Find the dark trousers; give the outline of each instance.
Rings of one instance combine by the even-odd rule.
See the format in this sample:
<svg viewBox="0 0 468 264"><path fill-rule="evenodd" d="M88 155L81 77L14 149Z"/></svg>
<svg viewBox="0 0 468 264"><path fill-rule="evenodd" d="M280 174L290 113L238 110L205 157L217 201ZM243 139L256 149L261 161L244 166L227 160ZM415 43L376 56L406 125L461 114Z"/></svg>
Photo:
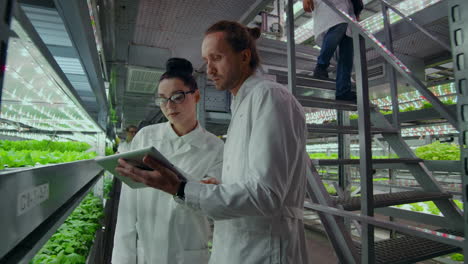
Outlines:
<svg viewBox="0 0 468 264"><path fill-rule="evenodd" d="M317 67L324 71L330 66L330 61L338 46L339 48L336 84L336 96L343 96L351 91L351 75L353 64L353 39L347 36L346 33L348 25L347 23L343 23L336 25L328 30L324 37L317 63Z"/></svg>

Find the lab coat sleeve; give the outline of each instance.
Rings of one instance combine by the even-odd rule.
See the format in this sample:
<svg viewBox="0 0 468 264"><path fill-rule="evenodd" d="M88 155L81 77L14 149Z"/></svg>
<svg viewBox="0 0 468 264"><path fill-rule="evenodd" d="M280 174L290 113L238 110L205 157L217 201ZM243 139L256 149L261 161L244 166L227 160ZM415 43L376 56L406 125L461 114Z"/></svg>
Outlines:
<svg viewBox="0 0 468 264"><path fill-rule="evenodd" d="M256 105L252 107L251 117L253 122L250 141L247 149L248 159L246 181L232 184L206 185L195 182L188 182L185 188L186 205L201 211L208 216L216 220L228 219L249 216L271 216L280 214L285 197L292 188L301 188L297 186L291 186L293 168L300 162L304 160L305 146L305 118L303 112L294 101L293 96L283 89L276 88L256 91L254 101Z"/></svg>
<svg viewBox="0 0 468 264"><path fill-rule="evenodd" d="M124 184L122 184L116 227L114 238L114 246L112 254L112 264L136 264L137 256L137 249L136 245L137 235L136 224L137 220L136 203L136 199L137 193L128 186Z"/></svg>
<svg viewBox="0 0 468 264"><path fill-rule="evenodd" d="M221 141L218 146L218 152L212 164L210 169L208 171L206 176L204 177L211 178L215 178L220 181L221 181L222 168L223 164L223 145L224 145Z"/></svg>

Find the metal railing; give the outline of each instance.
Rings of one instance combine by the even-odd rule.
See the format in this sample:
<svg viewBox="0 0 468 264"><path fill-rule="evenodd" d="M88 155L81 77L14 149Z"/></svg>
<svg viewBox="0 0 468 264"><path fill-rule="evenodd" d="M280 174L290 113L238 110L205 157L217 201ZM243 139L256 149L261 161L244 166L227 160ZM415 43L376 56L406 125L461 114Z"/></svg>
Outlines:
<svg viewBox="0 0 468 264"><path fill-rule="evenodd" d="M335 207L327 195L319 179L308 174L309 185L308 192L314 203L308 207L317 211L325 228L330 230L329 238L334 247L341 262L346 263L375 263L374 232L374 226L397 230L401 233L436 241L459 247L463 247L466 243L463 237L455 235L449 235L374 218L374 203L372 174L371 119L376 125L391 126L399 131L398 108L398 93L396 87L396 76L397 72L412 86L426 98L446 121L458 129L458 121L455 113L449 110L415 75L406 65L393 54L392 40L388 10L392 10L417 29L447 49L447 45L440 41L421 26L389 4L385 0L381 0L384 17L384 25L386 46L352 17L345 12L336 8L329 0L321 0L324 4L328 5L333 11L340 15L353 31L353 41L355 52L355 68L357 80L357 90L360 155L361 191L361 215L343 210ZM392 89L393 123L384 123L383 116L379 119L378 112L370 107L369 98L369 85L367 73L366 42L385 60L390 67L389 81ZM338 217L357 220L362 223L361 248L361 256L357 255L350 234L343 234L345 229ZM418 165L411 170L423 188L430 191L443 191L427 170L424 165ZM459 230L465 226L461 221L460 213L451 201L435 202L452 226ZM288 16L287 26L288 32L288 65L294 65L294 25L292 16ZM398 134L385 138L401 149L399 156L403 158L414 158L414 154ZM295 70L289 69L289 88L294 92ZM293 0L288 0L288 13L292 12Z"/></svg>

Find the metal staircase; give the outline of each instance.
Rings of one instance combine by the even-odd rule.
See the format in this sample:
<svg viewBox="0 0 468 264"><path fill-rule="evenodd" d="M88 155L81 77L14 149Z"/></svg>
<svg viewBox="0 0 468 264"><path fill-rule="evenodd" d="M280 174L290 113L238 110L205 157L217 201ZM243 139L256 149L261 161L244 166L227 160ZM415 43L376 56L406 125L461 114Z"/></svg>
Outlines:
<svg viewBox="0 0 468 264"><path fill-rule="evenodd" d="M327 109L336 109L338 113L338 124L308 125L309 134L319 134L334 135L339 137L339 144L344 142L339 136L349 134L359 134L360 160L352 160L340 154L339 160L311 160L308 180L307 193L312 203L306 203L305 208L316 211L341 263L412 263L458 251L466 245L463 236L465 225L463 214L452 200L452 195L444 190L427 168L423 160L417 158L406 142L401 136L398 115L396 83L396 72L421 93L447 122L458 128L458 121L455 113L447 108L393 53L389 24L387 15L388 9L395 9L386 2L382 1L384 16L387 47L382 44L356 21L332 5L329 0L322 0L345 19L352 28L354 42L358 100L357 104L295 94L303 106ZM366 43L383 57L394 73L390 76L394 109L393 122L391 123L373 106L369 102L369 84L367 74ZM432 200L442 213L446 224L442 229L430 230L400 223L378 219L374 217L375 208L411 203ZM361 197L352 197L348 194L337 198L329 195L316 168L319 165L335 165L340 167L340 174L343 174L343 165L359 165L360 173ZM373 167L393 166L399 164L410 171L420 186L422 190L378 194L374 194L372 173ZM395 159L372 160L371 138L376 134L381 135L399 158ZM389 230L396 230L401 235L382 241L375 241L374 230L375 226ZM351 219L361 223L361 241L355 241L344 219ZM357 127L346 125L344 111L357 111L359 116ZM288 43L288 51L294 53L291 21L288 15ZM288 82L293 93L296 83L292 66L289 73ZM288 65L294 65L294 56L289 55ZM402 17L409 23L414 23L410 18ZM288 8L292 8L292 1L290 0ZM404 16L400 11L396 10L399 15ZM423 28L416 24L416 28ZM359 213L349 211L361 211Z"/></svg>

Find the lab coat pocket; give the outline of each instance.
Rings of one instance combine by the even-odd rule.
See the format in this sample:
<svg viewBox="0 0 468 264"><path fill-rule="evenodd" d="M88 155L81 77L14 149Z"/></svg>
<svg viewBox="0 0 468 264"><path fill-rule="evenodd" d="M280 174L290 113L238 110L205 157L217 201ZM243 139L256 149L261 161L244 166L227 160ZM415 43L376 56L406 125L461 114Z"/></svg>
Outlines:
<svg viewBox="0 0 468 264"><path fill-rule="evenodd" d="M209 255L208 248L204 248L206 249L194 250L185 250L183 253L183 261L179 263L181 264L204 264L208 263L209 259Z"/></svg>

